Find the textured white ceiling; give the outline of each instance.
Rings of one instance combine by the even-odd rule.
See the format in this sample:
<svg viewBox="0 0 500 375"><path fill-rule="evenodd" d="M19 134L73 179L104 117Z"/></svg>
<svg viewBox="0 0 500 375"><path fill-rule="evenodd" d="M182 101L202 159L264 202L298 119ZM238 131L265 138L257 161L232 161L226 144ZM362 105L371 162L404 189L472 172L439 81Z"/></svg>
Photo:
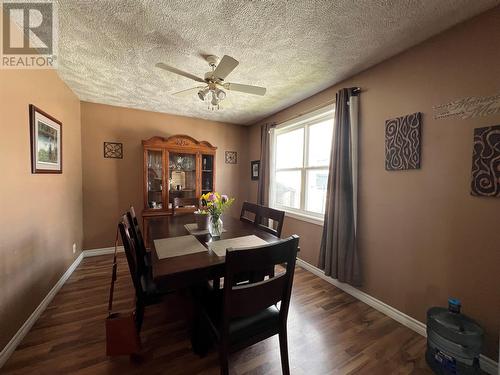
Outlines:
<svg viewBox="0 0 500 375"><path fill-rule="evenodd" d="M59 0L59 75L83 101L87 101L242 124L251 124L330 86L497 4L499 0L352 0L252 1L232 0L220 1L178 0L164 1L132 0ZM197 85L194 81L155 68L155 62L163 62L199 76L210 70L202 55L231 55L241 63L225 81L264 86L269 90L264 97L229 92L230 107L213 113L195 96L179 98L169 94Z"/></svg>

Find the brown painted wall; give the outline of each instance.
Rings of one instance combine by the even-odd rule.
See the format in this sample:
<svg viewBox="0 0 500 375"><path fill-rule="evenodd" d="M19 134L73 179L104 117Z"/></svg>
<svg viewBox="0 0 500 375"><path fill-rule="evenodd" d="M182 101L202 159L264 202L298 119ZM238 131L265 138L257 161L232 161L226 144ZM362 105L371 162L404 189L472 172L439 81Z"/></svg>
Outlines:
<svg viewBox="0 0 500 375"><path fill-rule="evenodd" d="M62 81L54 71L12 70L0 70L0 148L2 157L0 161L1 180L0 187L0 293L0 349L8 342L78 255L82 244L82 187L81 152L80 101ZM28 104L34 104L63 122L63 174L31 174L29 118ZM74 256L71 248L75 241L78 251Z"/></svg>
<svg viewBox="0 0 500 375"><path fill-rule="evenodd" d="M462 300L465 312L478 320L486 329L486 353L493 359L498 358L498 335L500 327L500 199L477 198L470 195L472 140L474 128L500 124L500 114L465 120L456 118L433 120L433 107L462 97L492 95L500 92L500 8L496 8L381 64L299 103L265 120L281 122L335 98L336 91L341 87L360 86L363 91L360 98L359 244L364 274L364 291L419 320L424 322L426 309L434 305L444 305L448 296L456 296ZM386 172L384 166L384 123L386 119L418 111L423 112L422 168L416 171ZM286 234L296 233L301 236L301 258L317 266L321 230L319 226L287 218L284 229ZM259 123L250 129L250 160L259 159ZM248 180L247 199L256 200L256 183Z"/></svg>
<svg viewBox="0 0 500 375"><path fill-rule="evenodd" d="M240 126L192 118L90 103L82 102L82 138L83 156L84 232L85 236L84 249L102 248L113 245L117 221L119 217L131 204L135 206L138 212L142 212L143 204L142 186L143 176L143 154L141 141L157 135L166 137L176 134L186 134L200 141L205 140L217 147L216 190L238 198L228 214L237 215L241 206L240 195L242 166L247 166L247 143L245 139L246 129ZM103 141L123 142L124 152L124 159L104 159L103 154ZM224 151L238 151L238 164L224 164ZM249 174L249 169L245 175Z"/></svg>

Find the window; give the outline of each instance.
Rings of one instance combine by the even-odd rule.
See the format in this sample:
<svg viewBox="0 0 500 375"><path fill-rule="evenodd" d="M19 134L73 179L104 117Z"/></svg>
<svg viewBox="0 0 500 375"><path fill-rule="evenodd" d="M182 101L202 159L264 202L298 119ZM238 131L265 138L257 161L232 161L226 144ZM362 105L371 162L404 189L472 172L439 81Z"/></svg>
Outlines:
<svg viewBox="0 0 500 375"><path fill-rule="evenodd" d="M316 222L323 219L325 207L328 172L332 139L334 109L330 106L283 124L274 130L271 137L271 173L270 202L271 206L285 211L291 216L297 215L301 218L309 218Z"/></svg>

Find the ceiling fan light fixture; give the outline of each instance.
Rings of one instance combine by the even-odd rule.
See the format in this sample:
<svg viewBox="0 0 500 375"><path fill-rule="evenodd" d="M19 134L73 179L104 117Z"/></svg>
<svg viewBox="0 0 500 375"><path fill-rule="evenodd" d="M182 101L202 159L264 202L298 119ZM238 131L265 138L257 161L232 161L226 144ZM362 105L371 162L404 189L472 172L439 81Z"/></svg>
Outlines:
<svg viewBox="0 0 500 375"><path fill-rule="evenodd" d="M209 88L207 87L203 89L198 92L198 97L201 99L199 100L205 101L205 99L209 91Z"/></svg>
<svg viewBox="0 0 500 375"><path fill-rule="evenodd" d="M225 91L221 90L222 89L217 88L214 93L218 100L224 100L226 98L226 94Z"/></svg>
<svg viewBox="0 0 500 375"><path fill-rule="evenodd" d="M212 106L218 106L219 102L219 100L216 95L212 94L212 98L211 102Z"/></svg>
<svg viewBox="0 0 500 375"><path fill-rule="evenodd" d="M220 99L217 97L216 90L210 90L210 95L211 93L210 100L209 100L207 95L208 107L208 109L213 111L221 109L220 108Z"/></svg>

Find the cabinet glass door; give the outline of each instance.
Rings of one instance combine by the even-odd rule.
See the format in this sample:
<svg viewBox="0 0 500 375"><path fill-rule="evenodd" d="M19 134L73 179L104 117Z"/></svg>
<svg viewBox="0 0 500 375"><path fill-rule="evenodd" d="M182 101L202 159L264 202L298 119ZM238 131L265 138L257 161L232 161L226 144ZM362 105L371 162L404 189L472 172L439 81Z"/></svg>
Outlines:
<svg viewBox="0 0 500 375"><path fill-rule="evenodd" d="M214 172L214 159L213 155L207 155L203 154L202 157L202 164L201 162L202 174L201 184L202 194L210 192L214 190L213 182Z"/></svg>
<svg viewBox="0 0 500 375"><path fill-rule="evenodd" d="M196 154L173 153L169 153L169 207L170 207L175 197L186 198L196 198Z"/></svg>
<svg viewBox="0 0 500 375"><path fill-rule="evenodd" d="M147 150L147 200L148 208L153 209L162 209L164 204L163 199L163 152L159 150Z"/></svg>

